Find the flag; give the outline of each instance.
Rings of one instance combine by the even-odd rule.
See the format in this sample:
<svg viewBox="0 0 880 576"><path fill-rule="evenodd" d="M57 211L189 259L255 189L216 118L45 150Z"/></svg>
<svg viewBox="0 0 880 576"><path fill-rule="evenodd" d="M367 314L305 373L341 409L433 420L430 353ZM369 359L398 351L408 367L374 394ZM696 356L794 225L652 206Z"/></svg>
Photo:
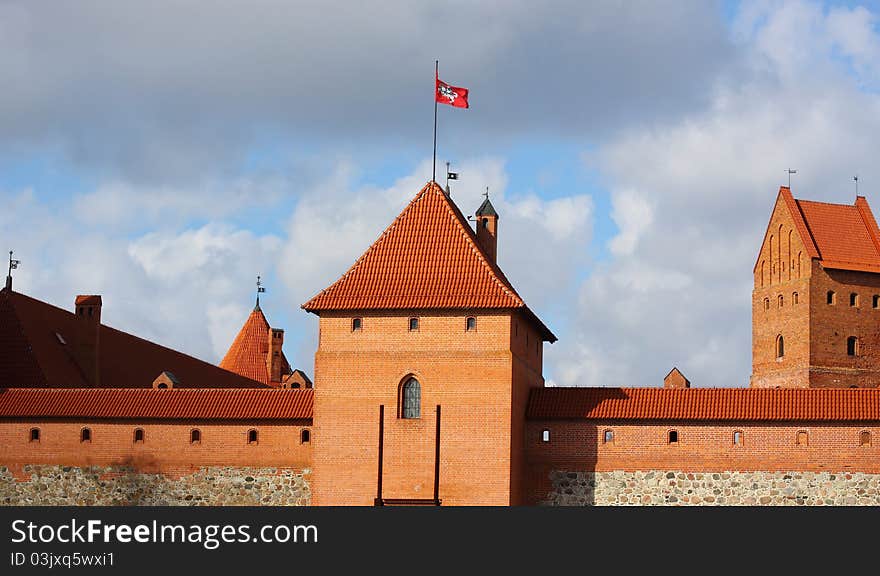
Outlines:
<svg viewBox="0 0 880 576"><path fill-rule="evenodd" d="M20 262L19 260L11 260L10 263L10 268L13 269L17 269Z"/></svg>
<svg viewBox="0 0 880 576"><path fill-rule="evenodd" d="M436 78L436 85L435 98L436 102L442 103L461 108L469 108L468 101L468 89L450 85Z"/></svg>
<svg viewBox="0 0 880 576"><path fill-rule="evenodd" d="M447 178L450 180L457 180L458 178L458 173L454 172L448 172L447 174Z"/></svg>

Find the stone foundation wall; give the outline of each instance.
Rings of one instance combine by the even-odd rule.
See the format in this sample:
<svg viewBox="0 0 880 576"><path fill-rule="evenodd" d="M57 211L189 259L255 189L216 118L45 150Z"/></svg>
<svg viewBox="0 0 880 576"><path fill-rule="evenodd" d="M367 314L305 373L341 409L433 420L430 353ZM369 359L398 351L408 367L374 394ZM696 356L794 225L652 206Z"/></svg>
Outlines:
<svg viewBox="0 0 880 576"><path fill-rule="evenodd" d="M115 466L76 467L48 465L26 465L14 474L7 466L0 466L0 505L129 505L162 506L192 505L213 506L225 505L306 506L310 504L311 496L309 482L310 470L228 467L205 467L193 473L174 478L162 474L137 472L134 468Z"/></svg>
<svg viewBox="0 0 880 576"><path fill-rule="evenodd" d="M540 504L554 506L625 505L744 505L748 506L819 505L880 505L880 474L809 472L744 472L688 473L675 471L597 472L555 470L550 475L552 490Z"/></svg>

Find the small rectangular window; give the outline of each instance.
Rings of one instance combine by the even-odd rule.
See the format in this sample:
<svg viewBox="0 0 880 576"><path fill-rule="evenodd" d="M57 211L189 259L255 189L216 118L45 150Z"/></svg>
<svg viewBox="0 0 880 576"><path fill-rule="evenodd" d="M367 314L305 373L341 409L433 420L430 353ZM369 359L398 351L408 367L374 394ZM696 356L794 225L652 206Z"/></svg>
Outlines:
<svg viewBox="0 0 880 576"><path fill-rule="evenodd" d="M90 442L91 440L91 432L89 428L83 428L81 431L81 442Z"/></svg>
<svg viewBox="0 0 880 576"><path fill-rule="evenodd" d="M38 428L32 428L30 431L30 441L33 442L39 442L40 438L40 429Z"/></svg>
<svg viewBox="0 0 880 576"><path fill-rule="evenodd" d="M796 437L796 445L801 446L808 446L808 435L806 431L798 431Z"/></svg>
<svg viewBox="0 0 880 576"><path fill-rule="evenodd" d="M201 439L201 435L200 430L196 429L192 429L194 430L191 430L191 438L190 440L191 444L196 444L200 443Z"/></svg>
<svg viewBox="0 0 880 576"><path fill-rule="evenodd" d="M550 441L550 432L547 428L542 431L542 442L546 443Z"/></svg>
<svg viewBox="0 0 880 576"><path fill-rule="evenodd" d="M248 431L248 444L257 444L258 440L258 434L257 430L253 429L252 429Z"/></svg>
<svg viewBox="0 0 880 576"><path fill-rule="evenodd" d="M139 428L134 431L134 442L137 443L143 443L144 441L144 430Z"/></svg>
<svg viewBox="0 0 880 576"><path fill-rule="evenodd" d="M352 332L354 332L361 331L362 327L362 318L353 318L351 328Z"/></svg>
<svg viewBox="0 0 880 576"><path fill-rule="evenodd" d="M742 432L740 431L735 431L733 435L733 441L734 445L741 445L742 443Z"/></svg>
<svg viewBox="0 0 880 576"><path fill-rule="evenodd" d="M476 318L474 317L467 317L466 322L466 331L475 331L476 329Z"/></svg>
<svg viewBox="0 0 880 576"><path fill-rule="evenodd" d="M673 444L678 443L679 439L678 431L674 430L670 430L668 433L668 442L669 444Z"/></svg>
<svg viewBox="0 0 880 576"><path fill-rule="evenodd" d="M861 431L859 437L859 446L871 446L871 433L868 431Z"/></svg>
<svg viewBox="0 0 880 576"><path fill-rule="evenodd" d="M614 441L614 434L613 430L605 430L604 433L603 438L603 442L606 443L610 443Z"/></svg>
<svg viewBox="0 0 880 576"><path fill-rule="evenodd" d="M418 331L419 329L419 318L414 317L409 319L409 331Z"/></svg>

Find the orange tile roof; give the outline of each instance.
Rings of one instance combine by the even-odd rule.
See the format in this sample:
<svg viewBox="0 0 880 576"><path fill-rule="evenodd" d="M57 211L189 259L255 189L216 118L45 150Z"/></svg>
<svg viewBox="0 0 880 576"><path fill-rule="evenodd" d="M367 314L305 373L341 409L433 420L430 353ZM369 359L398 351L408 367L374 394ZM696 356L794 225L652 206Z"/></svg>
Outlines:
<svg viewBox="0 0 880 576"><path fill-rule="evenodd" d="M436 182L429 182L380 236L341 278L301 306L308 311L382 309L520 309L538 326L548 341L556 341L555 336L528 308L500 269L482 250L471 227L456 205Z"/></svg>
<svg viewBox="0 0 880 576"><path fill-rule="evenodd" d="M0 293L0 387L8 388L17 387L85 388L90 384L76 358L76 336L83 320L72 313L14 291L3 289ZM171 372L178 378L181 387L236 388L261 388L263 384L187 355L102 324L100 328L100 387L113 388L147 388L163 370Z"/></svg>
<svg viewBox="0 0 880 576"><path fill-rule="evenodd" d="M865 197L858 196L854 205L847 205L794 199L788 187L780 187L780 196L785 202L794 220L796 228L811 258L818 258L824 267L830 268L874 272L880 272L880 231Z"/></svg>
<svg viewBox="0 0 880 576"><path fill-rule="evenodd" d="M184 389L164 390L142 389L91 389L0 389L0 418L70 418L93 419L174 419L199 420L312 420L313 390L255 389Z"/></svg>
<svg viewBox="0 0 880 576"><path fill-rule="evenodd" d="M220 363L220 367L245 377L268 385L270 381L270 374L266 363L269 347L269 336L270 326L259 306L256 306L247 319L224 357ZM282 375L292 373L290 366L282 351L281 356L282 363L281 370Z"/></svg>
<svg viewBox="0 0 880 576"><path fill-rule="evenodd" d="M531 391L527 407L527 418L534 420L574 419L617 420L742 421L880 421L880 389L762 389L742 388L692 389L632 388L536 388Z"/></svg>

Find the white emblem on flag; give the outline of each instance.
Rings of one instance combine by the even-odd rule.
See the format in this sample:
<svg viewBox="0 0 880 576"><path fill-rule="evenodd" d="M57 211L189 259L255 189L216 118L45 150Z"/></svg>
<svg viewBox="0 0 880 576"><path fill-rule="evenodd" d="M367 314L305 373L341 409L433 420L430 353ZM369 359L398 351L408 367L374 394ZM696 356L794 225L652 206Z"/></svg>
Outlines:
<svg viewBox="0 0 880 576"><path fill-rule="evenodd" d="M440 84L438 88L439 93L445 98L449 99L450 103L454 102L458 97L458 93L453 90L448 86L444 84Z"/></svg>

